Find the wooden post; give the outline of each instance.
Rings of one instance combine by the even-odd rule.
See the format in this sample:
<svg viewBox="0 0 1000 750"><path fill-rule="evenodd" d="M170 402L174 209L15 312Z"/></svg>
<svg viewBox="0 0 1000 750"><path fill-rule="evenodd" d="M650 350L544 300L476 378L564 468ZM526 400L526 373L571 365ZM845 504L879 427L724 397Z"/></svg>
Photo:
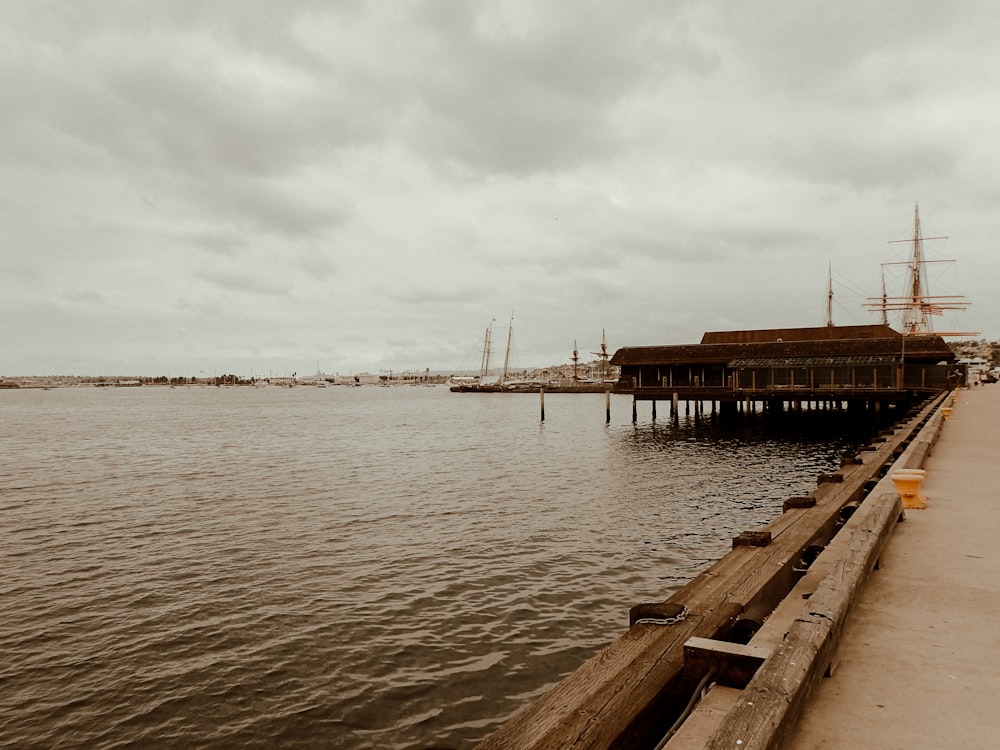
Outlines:
<svg viewBox="0 0 1000 750"><path fill-rule="evenodd" d="M656 404L655 398L651 403L651 411L652 421L656 421L657 417Z"/></svg>
<svg viewBox="0 0 1000 750"><path fill-rule="evenodd" d="M539 388L540 398L540 421L543 422L545 421L545 416L544 393L544 388Z"/></svg>
<svg viewBox="0 0 1000 750"><path fill-rule="evenodd" d="M605 390L606 400L606 424L610 424L611 418L611 409L610 390Z"/></svg>
<svg viewBox="0 0 1000 750"><path fill-rule="evenodd" d="M633 396L632 409L632 422L634 425L637 421L637 402L635 396Z"/></svg>

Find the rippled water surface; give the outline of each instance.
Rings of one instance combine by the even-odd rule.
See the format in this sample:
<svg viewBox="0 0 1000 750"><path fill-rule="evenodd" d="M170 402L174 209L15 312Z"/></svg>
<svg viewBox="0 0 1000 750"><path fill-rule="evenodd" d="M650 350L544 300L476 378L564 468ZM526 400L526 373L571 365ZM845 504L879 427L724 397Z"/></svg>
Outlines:
<svg viewBox="0 0 1000 750"><path fill-rule="evenodd" d="M625 629L630 605L663 598L727 551L733 535L771 520L789 495L808 493L818 473L831 470L851 440L834 414L724 425L707 418L651 421L647 403L633 426L629 399L614 397L611 425L606 425L604 395L546 395L546 422L539 421L538 395L451 394L445 387L141 388L0 391L0 738L16 747L163 745L210 747L467 748ZM803 430L827 421L822 440Z"/></svg>

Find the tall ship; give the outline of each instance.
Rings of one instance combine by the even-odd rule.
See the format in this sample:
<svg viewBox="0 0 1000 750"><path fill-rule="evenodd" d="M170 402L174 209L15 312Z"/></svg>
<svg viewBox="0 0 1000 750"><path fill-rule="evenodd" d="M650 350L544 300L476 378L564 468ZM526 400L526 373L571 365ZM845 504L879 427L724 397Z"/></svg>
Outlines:
<svg viewBox="0 0 1000 750"><path fill-rule="evenodd" d="M463 378L452 378L453 384L450 389L453 392L506 392L511 390L507 382L510 351L512 335L513 314L508 329L505 355L502 370L496 379L491 381L489 377L489 369L493 336L493 326L495 319L491 321L485 332L483 346L481 363L479 375Z"/></svg>

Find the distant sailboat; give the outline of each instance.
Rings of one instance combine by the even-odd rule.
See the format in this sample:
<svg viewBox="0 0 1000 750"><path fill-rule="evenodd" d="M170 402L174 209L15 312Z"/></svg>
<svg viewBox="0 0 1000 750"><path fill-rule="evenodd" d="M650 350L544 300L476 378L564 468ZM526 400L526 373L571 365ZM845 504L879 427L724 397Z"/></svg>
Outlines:
<svg viewBox="0 0 1000 750"><path fill-rule="evenodd" d="M605 331L602 329L601 352L593 352L601 359L596 379L582 379L579 375L579 352L575 340L573 347L573 367L571 380L558 366L539 369L533 379L521 379L511 378L509 369L512 344L513 314L508 329L503 366L495 380L490 380L488 374L493 340L492 327L494 320L486 330L484 337L480 372L478 376L453 376L450 390L454 392L473 393L528 393L542 390L555 393L583 393L604 392L613 386L616 381L609 361L611 356L608 351ZM560 380L553 379L553 374L559 375Z"/></svg>
<svg viewBox="0 0 1000 750"><path fill-rule="evenodd" d="M472 382L467 382L463 379L453 379L454 385L450 388L454 392L500 392L506 390L510 352L512 340L512 330L513 314L512 314L509 326L503 367L496 381L488 382L488 375L492 344L492 330L495 319L491 321L485 332L480 372L479 376Z"/></svg>

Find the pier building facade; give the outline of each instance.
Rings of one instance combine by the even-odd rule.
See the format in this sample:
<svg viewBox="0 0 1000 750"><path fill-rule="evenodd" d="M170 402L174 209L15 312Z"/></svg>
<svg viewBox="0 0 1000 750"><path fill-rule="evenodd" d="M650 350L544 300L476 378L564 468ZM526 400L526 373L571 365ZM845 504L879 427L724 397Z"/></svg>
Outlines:
<svg viewBox="0 0 1000 750"><path fill-rule="evenodd" d="M965 378L946 342L939 335L904 335L885 325L871 325L705 332L700 344L619 348L610 361L621 373L614 392L632 395L637 400L709 401L731 406L744 402L848 402L902 403L961 384Z"/></svg>

